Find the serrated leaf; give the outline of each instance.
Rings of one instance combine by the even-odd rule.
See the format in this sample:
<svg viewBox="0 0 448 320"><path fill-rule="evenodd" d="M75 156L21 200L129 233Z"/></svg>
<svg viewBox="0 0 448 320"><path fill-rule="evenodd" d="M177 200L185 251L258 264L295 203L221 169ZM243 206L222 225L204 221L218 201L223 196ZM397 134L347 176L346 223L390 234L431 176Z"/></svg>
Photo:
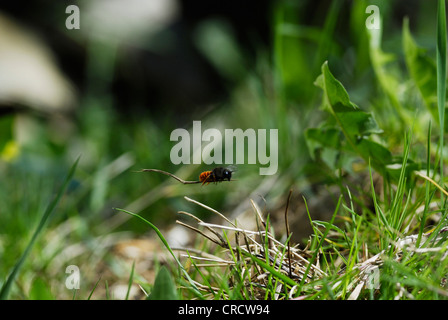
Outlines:
<svg viewBox="0 0 448 320"><path fill-rule="evenodd" d="M322 66L322 73L316 81L316 84L323 89L325 102L336 119L345 135L348 135L350 139L359 136L369 135L375 133L382 133L372 114L363 111L355 104L351 102L348 94L341 82L338 81L331 73L328 66L328 62L325 62Z"/></svg>
<svg viewBox="0 0 448 320"><path fill-rule="evenodd" d="M324 100L330 112L334 117L352 150L360 156L367 162L371 159L372 164L379 170L384 170L386 165L392 161L392 156L389 150L380 144L368 139L369 135L381 133L382 131L377 124L372 114L360 110L355 104L351 102L348 94L344 87L332 74L329 69L327 61L322 66L322 73L318 78L315 83L323 89L324 93ZM316 137L316 133L311 130L311 137Z"/></svg>

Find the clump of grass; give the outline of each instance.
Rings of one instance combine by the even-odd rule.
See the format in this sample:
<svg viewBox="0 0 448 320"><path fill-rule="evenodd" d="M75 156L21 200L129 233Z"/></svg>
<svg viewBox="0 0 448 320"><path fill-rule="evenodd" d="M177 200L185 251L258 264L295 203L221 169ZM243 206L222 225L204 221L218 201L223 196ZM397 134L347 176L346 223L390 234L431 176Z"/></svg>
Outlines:
<svg viewBox="0 0 448 320"><path fill-rule="evenodd" d="M383 212L382 216L364 216L356 214L353 208L342 203L344 197L340 197L333 214L329 222L311 220L315 232L304 248L290 243L290 233L284 242L277 240L269 221L269 216L265 217L254 201L251 201L256 228L252 230L239 226L237 221L233 222L220 212L198 201L185 197L187 201L206 209L222 220L224 224L208 223L191 213L183 211L179 213L196 221L196 225L186 223L178 220L176 223L196 233L201 240L197 241L198 247L172 249L163 241L170 251L175 250L183 252L180 257L186 259L185 266L175 257L187 281L178 280L184 290L184 298L264 300L315 299L399 299L448 298L448 292L445 287L447 276L447 227L437 228L431 233L405 235L397 229L394 234L389 231L393 229L388 223L389 229L383 229L381 219L396 221L397 217L390 212ZM339 226L334 222L337 216L346 222L345 228ZM381 245L376 248L372 246L371 238L375 238ZM405 215L406 210L400 210L400 219L403 223ZM193 297L187 294L192 291L196 292ZM385 211L377 202L377 208ZM403 198L403 194L399 193L397 197ZM396 206L392 206L391 211L396 210Z"/></svg>
<svg viewBox="0 0 448 320"><path fill-rule="evenodd" d="M326 274L315 264L310 262L310 258L307 253L296 246L291 247L286 243L279 242L275 237L269 224L269 219L263 216L255 202L251 201L258 230L247 230L232 222L219 212L201 203L186 197L185 199L207 209L225 220L225 225L207 223L187 212L179 212L195 219L198 225L206 229L210 235L197 228L179 221L177 223L194 231L224 250L219 253L227 253L227 258L223 258L205 251L197 252L195 256L184 254L197 269L199 265L204 268L216 267L229 269L232 276L228 280L232 285L223 296L221 288L213 288L209 285L206 289L214 298L221 297L233 297L237 292L230 292L236 289L239 296L246 299L283 299L287 295L296 291L297 285L310 283L315 277L320 278Z"/></svg>

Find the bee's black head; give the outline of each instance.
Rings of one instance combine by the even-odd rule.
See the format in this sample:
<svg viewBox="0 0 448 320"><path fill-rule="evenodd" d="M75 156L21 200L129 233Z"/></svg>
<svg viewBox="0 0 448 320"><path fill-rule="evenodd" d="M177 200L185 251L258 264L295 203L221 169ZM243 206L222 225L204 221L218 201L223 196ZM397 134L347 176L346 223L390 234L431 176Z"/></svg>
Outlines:
<svg viewBox="0 0 448 320"><path fill-rule="evenodd" d="M223 177L224 181L226 178L229 182L231 179L232 171L228 169L224 169L223 172Z"/></svg>

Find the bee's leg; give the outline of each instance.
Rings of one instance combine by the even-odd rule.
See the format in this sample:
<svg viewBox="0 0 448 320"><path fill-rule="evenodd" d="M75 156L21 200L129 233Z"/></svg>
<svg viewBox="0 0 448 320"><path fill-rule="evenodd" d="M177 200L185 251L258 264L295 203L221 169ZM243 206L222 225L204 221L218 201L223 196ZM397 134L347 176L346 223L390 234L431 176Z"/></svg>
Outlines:
<svg viewBox="0 0 448 320"><path fill-rule="evenodd" d="M209 176L205 179L204 180L202 184L203 186L206 182L207 186L210 182L212 182L214 181L211 181L211 177Z"/></svg>

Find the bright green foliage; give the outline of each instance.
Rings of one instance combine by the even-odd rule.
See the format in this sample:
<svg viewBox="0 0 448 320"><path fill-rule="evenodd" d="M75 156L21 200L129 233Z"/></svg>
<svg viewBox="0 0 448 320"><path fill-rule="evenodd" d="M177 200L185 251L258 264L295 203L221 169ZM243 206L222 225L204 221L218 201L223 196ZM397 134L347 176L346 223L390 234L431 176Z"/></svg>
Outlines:
<svg viewBox="0 0 448 320"><path fill-rule="evenodd" d="M313 153L319 147L333 148L342 152L350 152L356 154L362 158L367 162L370 160L373 166L379 171L384 173L386 170L386 166L392 162L392 156L390 151L379 143L371 139L371 135L382 133L372 114L361 110L360 108L350 101L348 94L343 86L332 74L329 69L327 61L322 66L322 73L315 82L323 91L324 104L333 117L336 125L332 127L319 130L313 129L309 129L307 133L308 142ZM341 143L340 136L340 131L345 139Z"/></svg>
<svg viewBox="0 0 448 320"><path fill-rule="evenodd" d="M177 290L174 282L170 273L166 267L162 266L157 274L153 288L150 294L147 299L150 300L177 300L178 298Z"/></svg>

